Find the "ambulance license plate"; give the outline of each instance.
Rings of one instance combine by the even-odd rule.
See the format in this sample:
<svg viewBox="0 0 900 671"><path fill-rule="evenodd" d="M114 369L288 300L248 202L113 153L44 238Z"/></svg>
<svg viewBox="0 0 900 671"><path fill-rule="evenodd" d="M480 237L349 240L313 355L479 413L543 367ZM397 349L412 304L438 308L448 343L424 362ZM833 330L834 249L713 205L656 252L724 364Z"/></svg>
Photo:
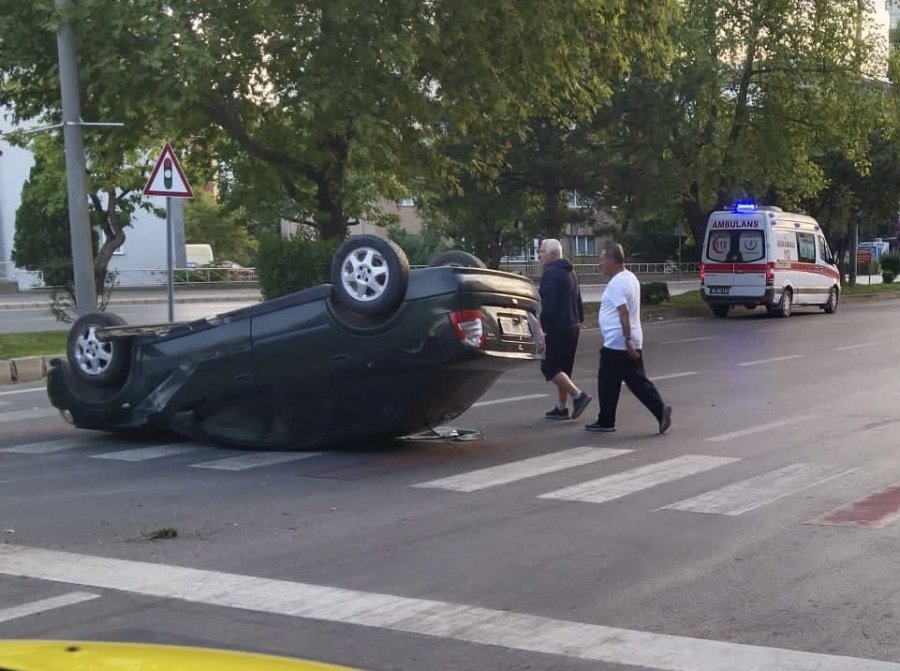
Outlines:
<svg viewBox="0 0 900 671"><path fill-rule="evenodd" d="M708 287L708 291L709 295L729 295L730 293L731 287L723 286L712 286Z"/></svg>

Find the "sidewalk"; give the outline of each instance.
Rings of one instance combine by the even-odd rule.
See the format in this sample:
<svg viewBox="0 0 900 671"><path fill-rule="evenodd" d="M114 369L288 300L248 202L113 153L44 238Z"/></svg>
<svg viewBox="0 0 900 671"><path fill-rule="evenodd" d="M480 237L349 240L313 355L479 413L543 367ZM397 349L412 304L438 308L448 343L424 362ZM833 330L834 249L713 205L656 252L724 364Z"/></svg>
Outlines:
<svg viewBox="0 0 900 671"><path fill-rule="evenodd" d="M193 303L240 302L251 302L263 300L259 287L246 287L207 289L182 288L176 287L174 293L174 302L180 304ZM168 304L168 297L166 287L160 288L121 288L114 290L110 299L110 305ZM15 310L49 308L51 301L50 292L43 290L35 290L13 294L0 294L0 310Z"/></svg>

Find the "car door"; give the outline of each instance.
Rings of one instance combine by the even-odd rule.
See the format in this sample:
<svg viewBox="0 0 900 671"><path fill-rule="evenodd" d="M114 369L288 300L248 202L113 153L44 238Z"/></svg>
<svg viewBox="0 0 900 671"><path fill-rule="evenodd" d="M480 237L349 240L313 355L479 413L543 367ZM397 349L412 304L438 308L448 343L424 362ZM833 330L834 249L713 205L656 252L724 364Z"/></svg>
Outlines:
<svg viewBox="0 0 900 671"><path fill-rule="evenodd" d="M818 274L816 234L807 232L796 232L799 267L799 271L796 275L794 294L794 303L799 304L813 304L824 302L824 297L819 298L822 290L820 278L825 276Z"/></svg>

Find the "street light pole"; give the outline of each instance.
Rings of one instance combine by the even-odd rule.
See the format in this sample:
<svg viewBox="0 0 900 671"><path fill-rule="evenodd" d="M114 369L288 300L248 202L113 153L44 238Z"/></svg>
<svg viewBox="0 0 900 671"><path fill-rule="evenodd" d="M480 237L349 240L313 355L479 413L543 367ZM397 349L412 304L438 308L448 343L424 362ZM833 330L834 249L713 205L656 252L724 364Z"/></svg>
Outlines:
<svg viewBox="0 0 900 671"><path fill-rule="evenodd" d="M81 122L80 98L74 28L65 14L71 8L72 0L55 0L55 7L63 14L58 33L58 52L67 184L69 220L74 275L76 310L79 317L94 311L97 305L94 272L93 247L88 213L85 160Z"/></svg>

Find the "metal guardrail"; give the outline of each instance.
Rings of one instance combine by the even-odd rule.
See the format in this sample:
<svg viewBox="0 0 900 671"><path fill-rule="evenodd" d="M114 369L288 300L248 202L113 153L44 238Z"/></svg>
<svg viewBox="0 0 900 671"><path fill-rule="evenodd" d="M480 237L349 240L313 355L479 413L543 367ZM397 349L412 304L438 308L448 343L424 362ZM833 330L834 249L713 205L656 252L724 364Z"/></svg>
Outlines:
<svg viewBox="0 0 900 671"><path fill-rule="evenodd" d="M661 262L657 263L626 263L624 267L639 276L656 275L692 276L700 274L700 263L684 263ZM501 269L522 274L531 278L538 278L542 273L542 265L537 262L527 262L521 263L510 262L501 264ZM587 264L583 263L573 263L574 271L582 278L603 275L602 266L598 263Z"/></svg>
<svg viewBox="0 0 900 671"><path fill-rule="evenodd" d="M207 267L198 268L174 268L174 285L197 285L213 283L235 283L254 282L258 280L255 268ZM116 276L116 285L121 287L162 286L167 285L167 269L119 269L114 271Z"/></svg>

